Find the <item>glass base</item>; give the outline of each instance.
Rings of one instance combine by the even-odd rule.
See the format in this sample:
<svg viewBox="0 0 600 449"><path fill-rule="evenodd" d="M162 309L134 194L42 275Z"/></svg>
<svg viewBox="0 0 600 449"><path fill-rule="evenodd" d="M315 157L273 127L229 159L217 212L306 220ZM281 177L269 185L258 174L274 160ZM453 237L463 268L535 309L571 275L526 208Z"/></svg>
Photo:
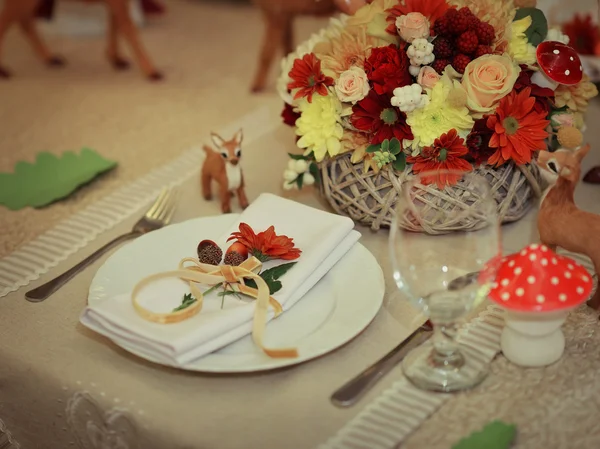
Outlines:
<svg viewBox="0 0 600 449"><path fill-rule="evenodd" d="M439 392L454 392L473 388L482 382L488 374L488 365L461 352L457 352L450 358L448 363L443 363L435 356L432 342L427 342L409 353L405 358L402 364L403 371L408 380L417 387L421 389Z"/></svg>

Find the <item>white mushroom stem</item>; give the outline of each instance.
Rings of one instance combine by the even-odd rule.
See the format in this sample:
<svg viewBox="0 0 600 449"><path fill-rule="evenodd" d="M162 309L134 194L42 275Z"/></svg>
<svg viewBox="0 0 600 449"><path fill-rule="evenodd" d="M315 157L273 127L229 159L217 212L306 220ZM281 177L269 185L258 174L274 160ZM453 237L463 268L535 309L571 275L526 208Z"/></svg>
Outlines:
<svg viewBox="0 0 600 449"><path fill-rule="evenodd" d="M561 327L566 319L570 309L564 309L559 311L547 312L520 312L506 309L505 326L501 336L501 348L505 357L514 364L525 367L540 367L552 364L559 360L564 352L565 340Z"/></svg>
<svg viewBox="0 0 600 449"><path fill-rule="evenodd" d="M558 87L559 83L550 79L544 72L540 70L534 73L531 78L531 82L543 88L548 88L554 91Z"/></svg>

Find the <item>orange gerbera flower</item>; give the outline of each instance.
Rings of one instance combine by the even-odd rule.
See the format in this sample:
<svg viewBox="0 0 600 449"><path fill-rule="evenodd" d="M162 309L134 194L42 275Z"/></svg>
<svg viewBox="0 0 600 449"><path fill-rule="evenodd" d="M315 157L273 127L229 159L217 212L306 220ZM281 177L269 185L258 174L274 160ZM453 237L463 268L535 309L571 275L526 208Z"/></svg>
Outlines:
<svg viewBox="0 0 600 449"><path fill-rule="evenodd" d="M446 0L405 0L403 3L399 2L399 4L387 10L388 15L386 20L390 23L385 31L396 36L397 30L395 23L397 17L413 12L418 12L424 15L430 22L431 31L433 32L434 23L439 18L450 8Z"/></svg>
<svg viewBox="0 0 600 449"><path fill-rule="evenodd" d="M420 181L426 185L435 182L440 190L447 186L455 185L460 180L462 176L461 172L467 172L472 171L472 165L464 158L468 153L468 149L465 145L464 139L458 136L456 129L452 129L447 133L442 135L434 141L432 146L423 148L420 155L407 158L407 162L413 164L412 170L415 174L433 171L441 171L437 174L432 176L423 176ZM443 173L444 170L449 171L453 171L455 173Z"/></svg>
<svg viewBox="0 0 600 449"><path fill-rule="evenodd" d="M317 93L322 96L327 96L327 86L333 86L334 82L333 78L324 75L321 69L321 61L312 53L304 55L301 59L295 60L292 68L289 73L289 77L293 80L287 85L288 89L299 89L295 94L294 99L298 99L304 97L308 97L308 102L311 103L313 94Z"/></svg>
<svg viewBox="0 0 600 449"><path fill-rule="evenodd" d="M299 258L301 251L294 246L293 239L283 235L279 236L275 234L274 226L269 227L267 230L256 234L248 224L244 223L240 223L239 228L239 232L233 232L227 241L235 240L245 246L251 255L263 262L274 259L293 260Z"/></svg>
<svg viewBox="0 0 600 449"><path fill-rule="evenodd" d="M530 95L532 89L528 87L517 93L513 91L501 100L496 110L496 114L488 117L486 126L494 132L489 143L489 148L498 148L488 160L489 165L501 166L511 159L518 164L526 164L531 162L533 153L538 150L543 150L547 148L545 140L548 136L546 129L550 122L546 119L545 112L535 112L536 99Z"/></svg>

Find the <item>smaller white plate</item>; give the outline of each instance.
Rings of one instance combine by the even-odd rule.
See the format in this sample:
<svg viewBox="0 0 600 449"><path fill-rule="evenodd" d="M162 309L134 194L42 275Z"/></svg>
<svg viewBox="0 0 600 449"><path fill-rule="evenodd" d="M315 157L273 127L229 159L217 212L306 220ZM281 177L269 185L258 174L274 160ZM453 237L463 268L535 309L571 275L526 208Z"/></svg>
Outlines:
<svg viewBox="0 0 600 449"><path fill-rule="evenodd" d="M219 350L180 368L193 371L222 373L251 372L273 369L301 363L327 353L346 343L366 328L380 309L385 291L385 284L382 270L371 253L362 244L356 244L332 270L292 308L268 324L266 338L282 346L294 345L298 350L300 357L293 359L274 359L267 356L254 345L249 335ZM231 214L223 216L200 218L169 226L141 237L116 252L100 268L91 283L88 300L89 304L131 291L138 280L152 273L173 269L182 257L194 256L198 242L204 239L217 240L234 222L238 216ZM123 344L124 349L153 362L161 363Z"/></svg>

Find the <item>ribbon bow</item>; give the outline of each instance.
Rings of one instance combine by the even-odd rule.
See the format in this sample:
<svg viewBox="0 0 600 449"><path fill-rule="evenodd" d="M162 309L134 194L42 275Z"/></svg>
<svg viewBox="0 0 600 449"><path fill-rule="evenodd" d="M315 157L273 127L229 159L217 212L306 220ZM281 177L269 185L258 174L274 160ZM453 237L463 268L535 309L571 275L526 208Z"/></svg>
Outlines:
<svg viewBox="0 0 600 449"><path fill-rule="evenodd" d="M197 284L201 284L213 286L222 283L228 283L234 290L256 299L253 322L252 336L255 344L267 355L274 358L295 358L299 355L296 348L269 349L263 344L269 304L274 310L276 318L283 311L280 303L270 296L269 288L265 281L257 274L263 264L257 258L252 257L238 266L204 264L193 258L185 258L181 260L177 270L159 273L144 278L135 286L131 295L133 307L140 316L146 320L162 324L169 324L184 321L199 313L202 309L204 296ZM142 288L160 278L176 277L189 282L191 292L197 300L191 305L181 310L165 313L155 313L141 306L138 300L138 295ZM255 281L257 289L245 286L244 279L251 279ZM185 266L191 262L192 266Z"/></svg>

